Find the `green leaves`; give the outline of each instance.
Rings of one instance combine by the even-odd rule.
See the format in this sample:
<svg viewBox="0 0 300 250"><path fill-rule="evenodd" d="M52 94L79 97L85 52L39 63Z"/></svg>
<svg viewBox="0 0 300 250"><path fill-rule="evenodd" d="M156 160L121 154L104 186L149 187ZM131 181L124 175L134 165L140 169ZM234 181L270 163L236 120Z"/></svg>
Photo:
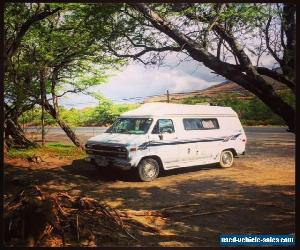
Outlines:
<svg viewBox="0 0 300 250"><path fill-rule="evenodd" d="M93 96L99 100L99 104L95 109L92 116L92 122L93 120L95 124L102 126L109 125L113 123L120 114L129 110L137 108L140 105L136 104L114 104L111 100L104 97L103 95L99 94L94 94Z"/></svg>
<svg viewBox="0 0 300 250"><path fill-rule="evenodd" d="M220 23L225 22L233 26L236 25L240 28L242 27L247 28L251 27L254 28L263 23L267 20L270 7L269 5L265 4L257 4L241 3L239 4L227 4L225 9L220 13L219 12L220 19Z"/></svg>
<svg viewBox="0 0 300 250"><path fill-rule="evenodd" d="M46 95L51 94L51 90L54 86L54 94L61 95L65 90L84 91L90 87L106 82L111 73L124 65L124 60L117 58L111 58L104 49L103 41L111 32L111 24L110 19L122 5L116 4L63 4L59 3L43 4L32 3L28 4L20 3L7 3L5 11L5 32L6 49L10 46L21 26L36 12L40 12L46 8L49 9L62 8L58 12L42 20L31 25L22 40L17 52L9 61L5 78L5 101L14 105L20 107L31 102L38 102L40 95L40 86L39 82L41 69L46 68Z"/></svg>

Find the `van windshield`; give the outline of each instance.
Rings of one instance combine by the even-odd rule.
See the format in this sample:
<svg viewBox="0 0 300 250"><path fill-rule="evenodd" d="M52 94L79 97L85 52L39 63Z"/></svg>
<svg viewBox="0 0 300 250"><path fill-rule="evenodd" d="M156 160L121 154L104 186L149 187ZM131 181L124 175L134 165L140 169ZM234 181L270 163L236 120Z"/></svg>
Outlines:
<svg viewBox="0 0 300 250"><path fill-rule="evenodd" d="M114 133L133 134L146 134L150 127L152 123L153 119L149 118L120 118L116 120L116 122L105 132L108 133Z"/></svg>

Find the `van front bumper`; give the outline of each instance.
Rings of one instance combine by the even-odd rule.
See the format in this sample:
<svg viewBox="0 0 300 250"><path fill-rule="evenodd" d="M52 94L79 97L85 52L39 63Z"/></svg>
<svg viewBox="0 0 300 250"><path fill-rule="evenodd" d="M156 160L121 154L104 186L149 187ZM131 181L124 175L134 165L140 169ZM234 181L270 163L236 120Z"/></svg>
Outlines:
<svg viewBox="0 0 300 250"><path fill-rule="evenodd" d="M85 159L85 161L89 162L96 165L103 167L108 167L113 166L119 168L123 170L128 170L132 168L132 166L130 162L126 159L109 157L100 156L96 156L88 155Z"/></svg>

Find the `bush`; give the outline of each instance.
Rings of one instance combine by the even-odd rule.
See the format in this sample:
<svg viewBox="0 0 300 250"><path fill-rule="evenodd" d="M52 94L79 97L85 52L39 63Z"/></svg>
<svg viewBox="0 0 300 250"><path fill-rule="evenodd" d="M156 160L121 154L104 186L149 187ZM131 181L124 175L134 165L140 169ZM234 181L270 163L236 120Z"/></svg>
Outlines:
<svg viewBox="0 0 300 250"><path fill-rule="evenodd" d="M203 97L197 96L189 97L176 102L187 104L211 103L214 105L233 107L231 108L236 111L244 125L283 125L285 124L282 118L275 114L259 99L255 96L242 96L238 93L232 94L222 94L212 97ZM63 120L72 127L83 126L104 126L112 124L119 115L129 110L137 108L140 104L114 104L111 100L107 99L102 96L98 97L99 103L97 107L90 107L79 110L74 108L68 110L60 106L60 115ZM32 110L25 112L19 119L20 124L40 126L41 122L41 108L37 107ZM295 107L295 97L290 90L282 90L279 94L287 103ZM45 126L53 126L57 125L55 120L45 111Z"/></svg>
<svg viewBox="0 0 300 250"><path fill-rule="evenodd" d="M116 119L118 117L123 113L132 109L134 109L139 106L137 105L139 104L113 104L113 102L107 99L103 98L99 103L99 105L95 108L92 119L94 123L95 123L100 126L104 126L112 124Z"/></svg>
<svg viewBox="0 0 300 250"><path fill-rule="evenodd" d="M241 120L242 124L251 126L254 125L284 125L285 123L282 118L277 115L259 99L255 96L241 96L238 92L233 94L225 94L219 95L212 97L201 97L197 96L191 97L186 98L180 101L180 103L187 104L207 103L211 103L214 105L231 107L239 116ZM290 90L283 90L278 93L287 103L294 107L295 107L295 97Z"/></svg>

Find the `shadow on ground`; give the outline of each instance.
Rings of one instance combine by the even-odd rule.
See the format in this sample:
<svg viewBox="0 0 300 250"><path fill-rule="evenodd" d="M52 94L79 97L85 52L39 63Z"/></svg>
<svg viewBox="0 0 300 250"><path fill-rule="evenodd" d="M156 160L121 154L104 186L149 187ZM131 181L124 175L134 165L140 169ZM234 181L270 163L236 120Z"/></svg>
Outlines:
<svg viewBox="0 0 300 250"><path fill-rule="evenodd" d="M78 160L69 165L57 168L42 170L33 170L5 165L5 188L4 192L13 194L21 190L27 185L38 185L48 191L63 191L75 195L84 195L99 199L119 209L131 209L138 210L142 209L157 210L180 204L192 206L183 207L179 210L174 209L175 213L169 215L163 229L172 231L179 235L187 235L194 238L180 239L176 236L138 235L141 240L139 244L150 246L165 246L169 245L188 246L218 246L218 238L221 233L250 233L273 234L286 234L295 232L294 185L252 185L210 173L229 170L219 169L216 165L212 165L167 171L160 178L149 183L138 182L134 176L133 172L112 171L108 172L98 171L82 160ZM248 174L256 174L251 169ZM238 176L238 171L232 173ZM195 179L195 174L200 176Z"/></svg>

